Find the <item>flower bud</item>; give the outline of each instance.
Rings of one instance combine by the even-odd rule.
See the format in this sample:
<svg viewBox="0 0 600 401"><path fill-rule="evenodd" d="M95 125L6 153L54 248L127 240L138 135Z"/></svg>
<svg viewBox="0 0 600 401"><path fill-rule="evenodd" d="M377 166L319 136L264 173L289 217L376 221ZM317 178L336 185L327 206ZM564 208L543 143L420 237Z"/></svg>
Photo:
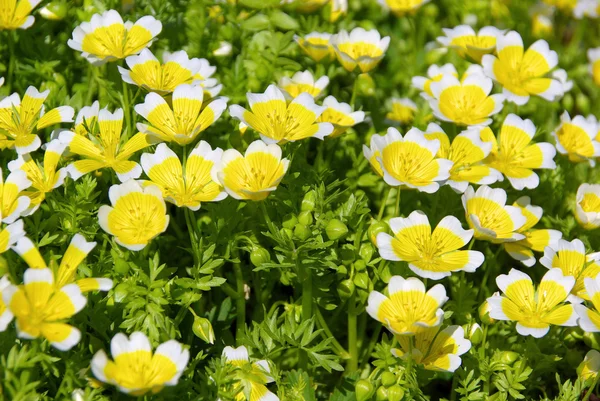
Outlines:
<svg viewBox="0 0 600 401"><path fill-rule="evenodd" d="M518 353L511 351L503 351L500 356L500 361L505 364L510 365L511 365L518 359L519 355Z"/></svg>
<svg viewBox="0 0 600 401"><path fill-rule="evenodd" d="M346 279L339 283L337 287L337 291L339 296L341 300L346 300L354 293L355 287L355 286L352 280L348 279Z"/></svg>
<svg viewBox="0 0 600 401"><path fill-rule="evenodd" d="M359 250L359 254L364 261L368 263L371 260L374 253L374 247L369 243L362 243Z"/></svg>
<svg viewBox="0 0 600 401"><path fill-rule="evenodd" d="M280 229L280 233L285 237L289 239L290 239L293 237L293 233L292 229L286 228L285 227Z"/></svg>
<svg viewBox="0 0 600 401"><path fill-rule="evenodd" d="M386 371L382 373L381 378L381 382L383 386L388 387L393 386L396 382L396 378L395 374L389 371Z"/></svg>
<svg viewBox="0 0 600 401"><path fill-rule="evenodd" d="M374 388L370 381L364 379L360 379L362 380L358 380L355 386L356 400L359 401L365 401L370 399L374 392Z"/></svg>
<svg viewBox="0 0 600 401"><path fill-rule="evenodd" d="M301 206L301 211L309 211L309 212L314 210L316 202L316 193L314 190L310 190L310 191L306 193L302 201Z"/></svg>
<svg viewBox="0 0 600 401"><path fill-rule="evenodd" d="M326 227L326 234L330 240L337 240L342 238L348 233L348 229L346 225L341 221L337 219L333 219L329 221Z"/></svg>
<svg viewBox="0 0 600 401"><path fill-rule="evenodd" d="M564 95L561 101L562 103L563 108L570 113L572 113L572 110L574 105L574 101L573 96L569 93L568 93Z"/></svg>
<svg viewBox="0 0 600 401"><path fill-rule="evenodd" d="M356 274L353 281L355 285L359 288L361 288L367 290L369 287L370 281L368 273L365 272L361 272Z"/></svg>
<svg viewBox="0 0 600 401"><path fill-rule="evenodd" d="M295 214L289 214L285 215L283 219L282 225L284 228L293 229L298 222L298 220Z"/></svg>
<svg viewBox="0 0 600 401"><path fill-rule="evenodd" d="M67 13L68 8L67 4L63 1L52 1L39 10L39 14L45 19L49 20L58 21L64 19Z"/></svg>
<svg viewBox="0 0 600 401"><path fill-rule="evenodd" d="M496 321L495 320L489 316L490 308L489 304L488 304L487 300L482 303L478 310L479 312L479 316L481 320L484 324L492 324Z"/></svg>
<svg viewBox="0 0 600 401"><path fill-rule="evenodd" d="M296 224L294 228L294 235L299 239L303 241L304 241L310 237L312 233L310 229L307 227L301 224Z"/></svg>
<svg viewBox="0 0 600 401"><path fill-rule="evenodd" d="M388 389L388 400L391 401L399 401L403 399L404 395L404 390L397 384L395 384Z"/></svg>
<svg viewBox="0 0 600 401"><path fill-rule="evenodd" d="M384 401L388 400L388 389L382 386L381 386L377 389L376 396L376 400L379 401Z"/></svg>
<svg viewBox="0 0 600 401"><path fill-rule="evenodd" d="M309 211L304 211L299 214L298 218L298 222L304 226L308 226L312 224L314 219L312 213Z"/></svg>
<svg viewBox="0 0 600 401"><path fill-rule="evenodd" d="M367 265L366 266L366 262L362 259L359 259L354 262L354 266L356 270L360 272L365 270Z"/></svg>
<svg viewBox="0 0 600 401"><path fill-rule="evenodd" d="M480 344L483 339L483 331L478 323L473 323L470 327L468 333L468 338L474 346L475 345Z"/></svg>
<svg viewBox="0 0 600 401"><path fill-rule="evenodd" d="M589 114L590 110L590 102L588 96L583 93L579 93L576 97L575 101L577 108L581 114L585 115Z"/></svg>
<svg viewBox="0 0 600 401"><path fill-rule="evenodd" d="M208 319L198 316L194 316L194 322L192 328L194 334L201 339L207 343L214 344L215 340L215 336L212 325Z"/></svg>
<svg viewBox="0 0 600 401"><path fill-rule="evenodd" d="M374 246L377 246L377 243L376 238L379 233L383 232L387 232L388 228L387 224L381 221L378 221L374 220L374 223L371 224L368 229L368 234L369 238Z"/></svg>
<svg viewBox="0 0 600 401"><path fill-rule="evenodd" d="M115 302L119 303L121 302L127 297L128 293L129 284L125 282L122 282L116 286L113 293L114 295Z"/></svg>
<svg viewBox="0 0 600 401"><path fill-rule="evenodd" d="M259 246L255 246L252 251L250 255L250 259L252 263L255 267L258 267L262 265L262 264L270 261L270 253L264 248Z"/></svg>

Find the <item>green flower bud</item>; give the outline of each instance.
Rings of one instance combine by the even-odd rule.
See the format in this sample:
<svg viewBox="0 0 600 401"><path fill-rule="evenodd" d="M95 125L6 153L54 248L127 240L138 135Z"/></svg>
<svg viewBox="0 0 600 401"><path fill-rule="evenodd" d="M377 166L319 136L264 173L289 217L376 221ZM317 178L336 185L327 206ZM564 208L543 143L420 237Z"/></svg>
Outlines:
<svg viewBox="0 0 600 401"><path fill-rule="evenodd" d="M348 266L355 260L355 254L354 250L346 246L344 246L340 251L340 257L342 261L342 263Z"/></svg>
<svg viewBox="0 0 600 401"><path fill-rule="evenodd" d="M362 243L359 250L359 254L364 261L368 263L371 260L374 253L374 247L369 243Z"/></svg>
<svg viewBox="0 0 600 401"><path fill-rule="evenodd" d="M479 308L478 310L481 321L485 324L493 324L495 321L495 319L491 318L489 315L490 308L488 303L486 299Z"/></svg>
<svg viewBox="0 0 600 401"><path fill-rule="evenodd" d="M388 387L393 386L396 382L396 375L393 373L389 371L384 371L381 376L381 382L383 386Z"/></svg>
<svg viewBox="0 0 600 401"><path fill-rule="evenodd" d="M316 193L314 190L310 190L310 191L306 193L302 201L301 206L301 211L306 211L310 212L314 210L316 202Z"/></svg>
<svg viewBox="0 0 600 401"><path fill-rule="evenodd" d="M346 300L354 293L355 287L355 286L352 280L348 279L346 279L339 283L337 287L337 291L339 296L341 300Z"/></svg>
<svg viewBox="0 0 600 401"><path fill-rule="evenodd" d="M574 101L573 96L569 93L568 93L564 95L562 99L562 105L565 110L571 113L574 105Z"/></svg>
<svg viewBox="0 0 600 401"><path fill-rule="evenodd" d="M359 75L357 79L358 79L357 87L358 91L358 94L366 96L374 96L376 87L373 78L368 74L364 73Z"/></svg>
<svg viewBox="0 0 600 401"><path fill-rule="evenodd" d="M68 11L68 7L66 3L62 1L52 1L45 6L46 7L41 8L39 12L42 17L46 19L51 20L58 21L64 19Z"/></svg>
<svg viewBox="0 0 600 401"><path fill-rule="evenodd" d="M312 233L310 229L307 227L301 224L296 224L295 228L294 229L294 235L299 239L303 241L304 241L310 237Z"/></svg>
<svg viewBox="0 0 600 401"><path fill-rule="evenodd" d="M503 351L500 356L500 361L505 364L510 365L511 365L518 359L519 355L518 353L511 351Z"/></svg>
<svg viewBox="0 0 600 401"><path fill-rule="evenodd" d="M368 234L369 238L374 246L377 246L376 238L379 233L388 231L388 227L387 224L381 221L376 221L375 219L374 223L371 224L368 229Z"/></svg>
<svg viewBox="0 0 600 401"><path fill-rule="evenodd" d="M330 240L337 240L343 238L348 232L348 228L344 223L337 219L333 219L329 221L326 227L326 234Z"/></svg>
<svg viewBox="0 0 600 401"><path fill-rule="evenodd" d="M123 275L127 274L130 268L130 267L129 263L125 260L120 258L118 258L114 260L114 270L118 273Z"/></svg>
<svg viewBox="0 0 600 401"><path fill-rule="evenodd" d="M369 287L370 281L368 273L364 272L360 272L355 275L354 280L353 280L355 285L359 288L361 288L367 290Z"/></svg>
<svg viewBox="0 0 600 401"><path fill-rule="evenodd" d="M345 266L342 264L337 266L337 273L343 276L347 275L347 271L348 273L346 266Z"/></svg>
<svg viewBox="0 0 600 401"><path fill-rule="evenodd" d="M293 236L293 232L292 229L286 228L285 227L280 229L280 233L285 237L289 238L290 240Z"/></svg>
<svg viewBox="0 0 600 401"><path fill-rule="evenodd" d="M309 211L304 211L299 214L298 218L298 222L304 226L308 226L312 224L314 220L313 217L312 213Z"/></svg>
<svg viewBox="0 0 600 401"><path fill-rule="evenodd" d="M372 396L374 392L374 388L370 381L364 379L360 379L362 380L358 380L355 386L356 400L359 401L364 401L369 400Z"/></svg>
<svg viewBox="0 0 600 401"><path fill-rule="evenodd" d="M590 110L590 102L588 97L583 93L579 93L576 97L575 103L576 103L577 108L581 114L585 115L589 114Z"/></svg>
<svg viewBox="0 0 600 401"><path fill-rule="evenodd" d="M215 336L213 328L210 321L204 317L194 316L194 322L192 328L194 334L201 339L207 343L214 344L215 340Z"/></svg>
<svg viewBox="0 0 600 401"><path fill-rule="evenodd" d="M403 399L404 395L404 390L397 384L395 385L394 385L388 389L388 400L391 401L399 401Z"/></svg>
<svg viewBox="0 0 600 401"><path fill-rule="evenodd" d="M376 400L379 401L384 401L388 400L388 389L382 386L381 386L377 389L376 396Z"/></svg>
<svg viewBox="0 0 600 401"><path fill-rule="evenodd" d="M285 215L283 219L282 225L284 228L293 229L298 222L298 220L295 214L289 214Z"/></svg>
<svg viewBox="0 0 600 401"><path fill-rule="evenodd" d="M262 264L270 261L270 253L264 248L259 246L255 246L252 251L250 255L250 259L252 263L255 267L258 267L262 265Z"/></svg>
<svg viewBox="0 0 600 401"><path fill-rule="evenodd" d="M483 331L479 324L475 323L470 326L470 327L468 331L468 338L474 346L475 345L480 344L483 339Z"/></svg>
<svg viewBox="0 0 600 401"><path fill-rule="evenodd" d="M125 282L122 282L116 286L114 290L114 294L115 302L119 303L121 302L127 297L128 293L129 284Z"/></svg>
<svg viewBox="0 0 600 401"><path fill-rule="evenodd" d="M365 270L367 266L365 261L363 259L359 259L354 262L354 266L356 270L360 272Z"/></svg>

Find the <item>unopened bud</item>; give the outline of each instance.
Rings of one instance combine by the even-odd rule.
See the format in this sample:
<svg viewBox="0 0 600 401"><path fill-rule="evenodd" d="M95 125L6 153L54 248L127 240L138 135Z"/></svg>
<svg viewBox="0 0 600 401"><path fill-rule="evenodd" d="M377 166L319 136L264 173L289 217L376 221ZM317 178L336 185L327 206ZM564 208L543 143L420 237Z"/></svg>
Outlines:
<svg viewBox="0 0 600 401"><path fill-rule="evenodd" d="M326 227L326 234L330 240L337 240L342 238L348 233L348 229L346 225L341 221L337 219L333 219L329 221Z"/></svg>
<svg viewBox="0 0 600 401"><path fill-rule="evenodd" d="M388 389L388 400L391 401L399 401L403 399L404 395L404 390L397 384L395 384Z"/></svg>
<svg viewBox="0 0 600 401"><path fill-rule="evenodd" d="M358 380L355 386L356 400L359 401L364 401L369 400L372 396L374 392L374 388L370 381L364 379L360 379L362 380Z"/></svg>
<svg viewBox="0 0 600 401"><path fill-rule="evenodd" d="M483 339L483 331L480 326L479 324L475 323L470 326L468 333L468 338L473 345L476 345L480 343Z"/></svg>
<svg viewBox="0 0 600 401"><path fill-rule="evenodd" d="M314 190L310 190L310 191L306 193L302 201L301 206L301 211L307 211L309 212L314 210L316 202L316 193Z"/></svg>
<svg viewBox="0 0 600 401"><path fill-rule="evenodd" d="M381 378L381 382L383 386L388 387L393 386L396 382L396 377L393 373L389 371L386 371L382 373Z"/></svg>
<svg viewBox="0 0 600 401"><path fill-rule="evenodd" d="M298 222L304 226L308 226L312 224L313 222L313 216L311 212L309 211L302 211L298 216Z"/></svg>
<svg viewBox="0 0 600 401"><path fill-rule="evenodd" d="M252 263L255 267L258 267L262 265L262 264L270 261L270 255L268 251L264 248L259 246L255 246L252 251L250 255L250 259Z"/></svg>
<svg viewBox="0 0 600 401"><path fill-rule="evenodd" d="M368 234L369 238L374 246L377 246L377 239L376 239L378 234L383 232L387 232L388 226L384 222L378 221L375 220L374 223L371 224L368 229Z"/></svg>
<svg viewBox="0 0 600 401"><path fill-rule="evenodd" d="M337 287L337 291L339 296L341 300L347 300L353 293L355 289L355 286L352 280L348 279L346 279L339 283Z"/></svg>
<svg viewBox="0 0 600 401"><path fill-rule="evenodd" d="M194 322L192 328L195 335L207 343L214 344L215 340L215 336L212 325L208 319L198 316L194 316Z"/></svg>

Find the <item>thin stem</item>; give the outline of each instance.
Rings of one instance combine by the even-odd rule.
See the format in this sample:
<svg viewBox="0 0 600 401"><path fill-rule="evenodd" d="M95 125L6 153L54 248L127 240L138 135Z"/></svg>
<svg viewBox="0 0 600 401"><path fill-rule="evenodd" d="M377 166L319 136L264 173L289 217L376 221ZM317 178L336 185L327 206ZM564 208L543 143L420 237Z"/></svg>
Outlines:
<svg viewBox="0 0 600 401"><path fill-rule="evenodd" d="M391 193L392 187L388 187L386 191L384 193L380 207L377 220L381 220L383 216L390 193Z"/></svg>
<svg viewBox="0 0 600 401"><path fill-rule="evenodd" d="M271 233L271 234L275 235L276 233L275 226L272 221L268 213L266 206L266 200L259 202L259 207L260 207L267 226L267 227Z"/></svg>
<svg viewBox="0 0 600 401"><path fill-rule="evenodd" d="M348 350L350 358L347 365L347 373L350 374L354 372L358 369L358 357L357 320L356 305L355 294L353 293L348 300Z"/></svg>
<svg viewBox="0 0 600 401"><path fill-rule="evenodd" d="M401 196L401 188L399 185L397 188L396 204L395 208L395 212L394 217L399 217L400 215Z"/></svg>
<svg viewBox="0 0 600 401"><path fill-rule="evenodd" d="M127 83L123 80L122 86L123 96L123 100L122 105L125 118L125 127L127 127L127 138L133 136L133 130L131 124L132 118L131 113L129 87Z"/></svg>
<svg viewBox="0 0 600 401"><path fill-rule="evenodd" d="M232 286L227 283L223 283L220 287L228 296L235 300L237 300L238 296L238 294L235 289L234 290Z"/></svg>
<svg viewBox="0 0 600 401"><path fill-rule="evenodd" d="M195 229L194 219L192 211L186 207L184 207L184 214L189 235L192 249L192 253L194 260L194 265L200 267L200 262L198 254L198 248L195 235L196 230Z"/></svg>
<svg viewBox="0 0 600 401"><path fill-rule="evenodd" d="M366 349L364 356L364 358L361 363L361 370L368 363L369 359L370 356L373 350L379 339L380 334L383 326L382 325L378 325L375 331L371 337L370 341Z"/></svg>
<svg viewBox="0 0 600 401"><path fill-rule="evenodd" d="M412 351L413 353L414 343L414 336L410 336L409 339L409 343L408 347L407 358L406 375L409 376L412 374L413 360Z"/></svg>
<svg viewBox="0 0 600 401"><path fill-rule="evenodd" d="M323 334L325 339L331 339L331 344L333 345L334 349L339 356L344 359L349 359L349 354L344 348L337 340L334 336L322 314L318 306L315 310L315 315L318 327L323 330Z"/></svg>
<svg viewBox="0 0 600 401"><path fill-rule="evenodd" d="M233 264L236 281L237 291L236 307L237 311L236 330L236 342L239 344L244 331L246 316L246 304L244 286L244 279L242 270L239 262L232 263ZM237 251L234 251L234 255L237 259Z"/></svg>

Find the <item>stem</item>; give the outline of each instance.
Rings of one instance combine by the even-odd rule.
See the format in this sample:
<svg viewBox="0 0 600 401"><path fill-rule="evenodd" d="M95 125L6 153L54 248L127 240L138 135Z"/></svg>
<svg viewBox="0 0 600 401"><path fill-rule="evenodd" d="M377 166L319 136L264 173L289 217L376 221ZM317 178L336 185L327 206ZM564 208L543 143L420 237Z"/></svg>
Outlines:
<svg viewBox="0 0 600 401"><path fill-rule="evenodd" d="M184 206L184 214L189 235L191 244L194 261L194 265L200 267L200 261L198 253L198 249L196 237L196 231L194 222L195 220L193 216L193 212L188 208Z"/></svg>
<svg viewBox="0 0 600 401"><path fill-rule="evenodd" d="M592 385L582 401L587 401L590 399L591 395L593 392L600 379L600 374L597 374L595 379Z"/></svg>
<svg viewBox="0 0 600 401"><path fill-rule="evenodd" d="M122 85L123 91L123 108L125 119L125 125L127 129L126 138L132 137L132 130L131 124L132 118L130 110L129 87L127 83L124 80Z"/></svg>
<svg viewBox="0 0 600 401"><path fill-rule="evenodd" d="M273 223L268 213L266 206L266 200L259 202L260 207L264 218L268 229L271 234L276 235L275 225Z"/></svg>
<svg viewBox="0 0 600 401"><path fill-rule="evenodd" d="M349 359L349 354L344 348L337 340L334 336L321 313L319 308L315 308L315 315L318 327L323 330L325 339L331 339L331 344L333 345L334 349L339 356L344 359Z"/></svg>
<svg viewBox="0 0 600 401"><path fill-rule="evenodd" d="M246 306L244 288L244 279L243 274L240 263L237 262L233 264L236 281L237 291L236 307L237 311L236 328L236 342L239 344L244 331L245 324ZM233 251L236 253L238 251ZM238 255L233 255L236 257Z"/></svg>
<svg viewBox="0 0 600 401"><path fill-rule="evenodd" d="M358 358L357 335L357 322L356 305L355 294L353 293L350 297L348 301L348 350L350 358L347 365L347 373L350 374L354 372L358 369Z"/></svg>
<svg viewBox="0 0 600 401"><path fill-rule="evenodd" d="M303 320L312 318L313 302L313 297L312 293L313 288L312 281L312 273L311 269L303 266L299 263L298 265L301 270L303 278L302 283L302 310Z"/></svg>
<svg viewBox="0 0 600 401"><path fill-rule="evenodd" d="M409 343L407 357L406 375L409 376L412 374L413 360L412 352L414 347L414 336L410 336L409 339Z"/></svg>
<svg viewBox="0 0 600 401"><path fill-rule="evenodd" d="M392 187L389 187L385 192L380 207L377 220L381 220L383 216L390 193L391 193Z"/></svg>
<svg viewBox="0 0 600 401"><path fill-rule="evenodd" d="M381 325L377 325L377 327L371 338L366 350L363 361L361 363L361 370L368 363L369 359L370 356L375 346L379 339L380 334L383 326Z"/></svg>
<svg viewBox="0 0 600 401"><path fill-rule="evenodd" d="M350 106L354 109L355 104L358 92L358 79L359 75L356 75L355 78L353 88L352 95L350 103Z"/></svg>
<svg viewBox="0 0 600 401"><path fill-rule="evenodd" d="M399 217L400 215L401 194L401 188L399 185L397 188L396 204L395 208L395 212L394 217Z"/></svg>

